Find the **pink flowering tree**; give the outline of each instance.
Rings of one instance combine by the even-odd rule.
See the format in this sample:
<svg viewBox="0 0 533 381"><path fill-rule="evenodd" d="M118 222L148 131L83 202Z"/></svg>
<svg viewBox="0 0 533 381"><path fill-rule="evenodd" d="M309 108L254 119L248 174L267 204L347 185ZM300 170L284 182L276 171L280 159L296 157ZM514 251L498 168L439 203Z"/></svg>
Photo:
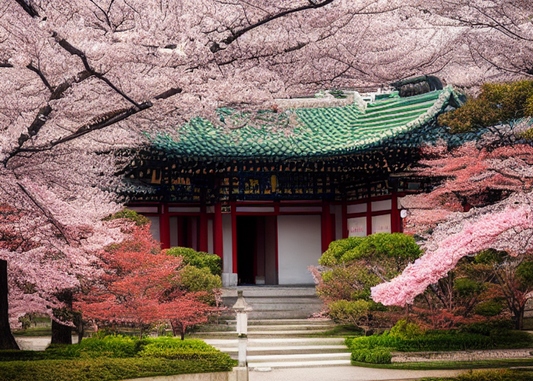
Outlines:
<svg viewBox="0 0 533 381"><path fill-rule="evenodd" d="M0 261L8 261L12 323L23 312L38 311L50 313L50 306L62 306L55 296L57 290L75 286L79 277L91 274L92 250L118 238L118 230L107 229L100 218L119 209L115 192L119 186L114 174L122 166L112 155L116 149L142 144L141 131L175 133L175 127L197 115L215 118L216 107L275 107L275 99L311 93L323 88L344 87L370 87L420 74L440 72L451 83L471 85L486 77L528 74L531 36L528 2L505 0L498 6L482 1L461 1L455 13L447 1L430 6L418 0L371 1L355 0L246 1L192 0L165 2L154 0L108 1L51 0L5 0L0 11L0 202L16 210L20 218L2 227L29 244L0 250ZM0 309L0 337L10 336L6 308ZM491 49L480 49L489 40ZM7 294L7 288L2 286L0 296Z"/></svg>
<svg viewBox="0 0 533 381"><path fill-rule="evenodd" d="M426 239L423 243L424 255L406 268L401 275L372 289L372 299L387 305L403 305L413 303L415 297L423 293L428 286L447 276L448 272L453 269L461 258L474 255L489 248L506 252L512 257L517 258L513 266L517 267L532 251L533 226L532 159L533 148L529 144L479 149L471 142L455 150L447 151L444 147L428 148L425 152L431 157L421 162L425 167L419 172L424 175L445 178L444 182L429 193L406 197L402 204L410 209L406 225L411 232L419 234ZM520 327L526 301L533 296L532 290L526 287L521 290L517 288L512 297L520 301L511 309ZM509 275L509 283L501 277L500 287L506 287L514 281Z"/></svg>

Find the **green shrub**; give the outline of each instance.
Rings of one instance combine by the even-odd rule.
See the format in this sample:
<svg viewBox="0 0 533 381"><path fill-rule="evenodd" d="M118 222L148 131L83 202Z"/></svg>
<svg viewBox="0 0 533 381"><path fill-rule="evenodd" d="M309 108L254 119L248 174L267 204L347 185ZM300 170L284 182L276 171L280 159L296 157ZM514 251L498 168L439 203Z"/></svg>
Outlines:
<svg viewBox="0 0 533 381"><path fill-rule="evenodd" d="M0 351L0 370L1 380L34 381L89 380L122 380L120 379L176 374L230 371L236 364L230 357L200 340L182 340L171 338L150 338L140 339L136 337L109 336L102 338L88 338L77 344L66 346L54 346L42 352L26 351Z"/></svg>
<svg viewBox="0 0 533 381"><path fill-rule="evenodd" d="M136 226L143 226L149 224L150 224L150 220L146 217L132 210L127 209L123 209L125 210L118 212L103 219L104 221L108 221L116 219L128 219L134 222Z"/></svg>
<svg viewBox="0 0 533 381"><path fill-rule="evenodd" d="M221 258L216 255L203 252L198 252L190 248L180 247L173 247L173 248L165 250L166 255L179 256L183 256L183 263L186 265L190 265L199 268L208 268L213 275L221 275Z"/></svg>
<svg viewBox="0 0 533 381"><path fill-rule="evenodd" d="M355 362L361 362L379 364L387 364L391 363L392 356L390 352L390 348L376 348L372 350L366 349L362 349L354 350L351 355L351 360Z"/></svg>
<svg viewBox="0 0 533 381"><path fill-rule="evenodd" d="M533 372L529 371L514 371L506 369L502 369L498 370L481 370L469 371L458 376L451 380L462 381L531 381L533 378Z"/></svg>
<svg viewBox="0 0 533 381"><path fill-rule="evenodd" d="M215 275L211 273L210 269L206 268L198 268L187 264L183 269L181 273L181 281L187 291L192 292L204 291L208 293L205 298L199 298L201 301L211 305L214 304L214 299L213 290L222 287L221 279L219 275Z"/></svg>
<svg viewBox="0 0 533 381"><path fill-rule="evenodd" d="M513 322L509 320L497 320L491 321L482 322L467 324L463 325L459 330L460 332L467 333L473 333L482 334L488 336L494 330L512 330L514 326Z"/></svg>
<svg viewBox="0 0 533 381"><path fill-rule="evenodd" d="M492 300L488 300L483 302L482 302L477 305L476 306L473 311L476 314L487 317L491 317L499 315L502 312L503 308L502 304Z"/></svg>
<svg viewBox="0 0 533 381"><path fill-rule="evenodd" d="M148 377L192 373L221 372L231 371L232 367L236 365L236 361L231 359L227 354L219 354L211 353L206 356L188 360L180 360L150 357L132 358L102 358L59 360L23 361L0 362L0 372L2 381L83 381L120 380L132 378Z"/></svg>
<svg viewBox="0 0 533 381"><path fill-rule="evenodd" d="M394 327L392 327L390 331L390 335L393 336L398 337L402 339L411 339L415 337L424 334L418 324L413 323L409 323L405 320L402 319L397 322Z"/></svg>
<svg viewBox="0 0 533 381"><path fill-rule="evenodd" d="M184 340L178 340L172 337L151 339L145 340L139 352L139 356L149 356L156 353L156 357L160 357L158 353L163 352L167 350L180 351L184 353L189 352L189 353L196 352L200 353L213 352L219 352L217 349L207 344L203 341L194 339Z"/></svg>
<svg viewBox="0 0 533 381"><path fill-rule="evenodd" d="M358 325L360 321L366 318L371 306L371 302L363 300L348 301L346 300L339 300L334 302L333 302L328 305L329 311L329 316L337 322L348 324Z"/></svg>

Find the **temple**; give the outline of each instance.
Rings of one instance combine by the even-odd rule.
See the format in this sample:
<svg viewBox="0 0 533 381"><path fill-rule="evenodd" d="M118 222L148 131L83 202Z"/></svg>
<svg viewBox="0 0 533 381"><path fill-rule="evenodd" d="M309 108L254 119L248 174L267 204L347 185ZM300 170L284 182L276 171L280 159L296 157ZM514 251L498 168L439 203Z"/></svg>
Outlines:
<svg viewBox="0 0 533 381"><path fill-rule="evenodd" d="M401 232L401 197L425 185L415 178L402 176L402 172L419 159L419 146L439 135L436 117L446 109L460 106L459 97L450 86L417 95L400 96L398 91L361 94L355 91L324 92L317 97L281 100L270 110L257 112L240 112L230 109L218 109L219 122L214 124L206 119L197 118L178 128L173 136L160 135L151 137L151 144L140 151L129 169L128 177L135 187L129 207L151 218L153 235L160 240L163 247L183 246L220 255L223 260L223 282L226 287L240 284L295 285L312 284L313 280L306 267L314 265L331 241L351 236L364 236L377 232Z"/></svg>

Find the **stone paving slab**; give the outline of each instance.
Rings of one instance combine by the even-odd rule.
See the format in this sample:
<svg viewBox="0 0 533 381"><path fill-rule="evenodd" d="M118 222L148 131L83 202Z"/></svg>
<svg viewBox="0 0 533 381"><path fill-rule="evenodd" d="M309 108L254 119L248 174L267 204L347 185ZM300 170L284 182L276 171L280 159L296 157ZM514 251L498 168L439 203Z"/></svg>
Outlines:
<svg viewBox="0 0 533 381"><path fill-rule="evenodd" d="M435 370L419 371L367 368L352 366L337 366L335 367L307 368L295 368L273 369L269 371L261 371L261 368L249 372L249 381L372 381L415 380L425 377L454 377L466 370Z"/></svg>

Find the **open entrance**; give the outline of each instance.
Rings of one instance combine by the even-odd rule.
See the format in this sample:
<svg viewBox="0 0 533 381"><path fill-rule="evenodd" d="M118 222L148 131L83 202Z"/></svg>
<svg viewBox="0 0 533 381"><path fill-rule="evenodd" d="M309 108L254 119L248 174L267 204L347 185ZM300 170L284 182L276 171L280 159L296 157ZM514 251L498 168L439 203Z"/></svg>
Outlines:
<svg viewBox="0 0 533 381"><path fill-rule="evenodd" d="M239 284L259 284L273 285L278 284L277 263L276 216L237 216L237 262L238 280Z"/></svg>

